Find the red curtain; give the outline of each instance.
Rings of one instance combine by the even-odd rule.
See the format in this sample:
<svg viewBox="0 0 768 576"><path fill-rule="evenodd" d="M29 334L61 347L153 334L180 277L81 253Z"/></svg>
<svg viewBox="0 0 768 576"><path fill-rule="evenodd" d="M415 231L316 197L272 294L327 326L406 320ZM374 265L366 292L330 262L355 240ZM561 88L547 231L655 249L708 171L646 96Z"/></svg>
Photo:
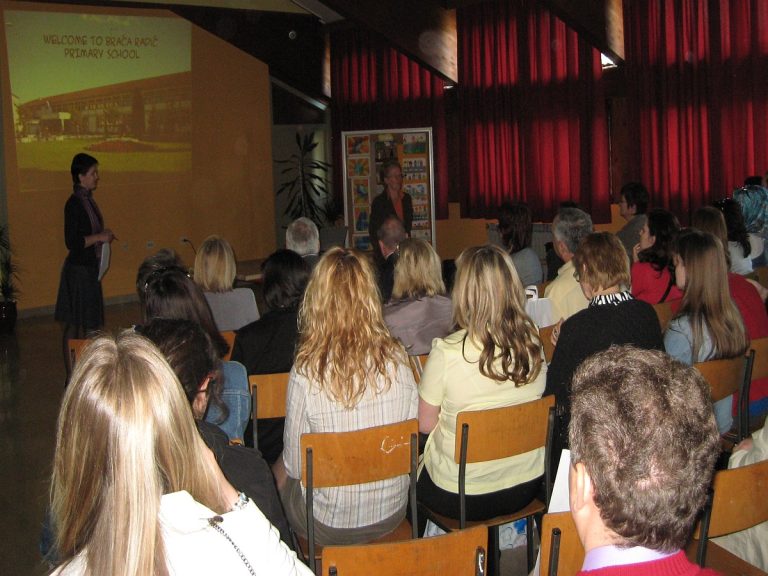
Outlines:
<svg viewBox="0 0 768 576"><path fill-rule="evenodd" d="M625 3L625 26L627 77L636 114L634 125L639 135L639 161L643 180L651 190L653 203L667 207L686 220L692 211L714 199L726 196L749 175L762 173L768 166L768 3L763 0L636 0Z"/></svg>
<svg viewBox="0 0 768 576"><path fill-rule="evenodd" d="M446 133L444 98L444 83L439 77L397 51L370 33L358 30L340 30L331 33L331 67L333 147L335 165L342 166L341 132L349 130L371 130L397 128L431 127L433 135L435 213L437 218L447 218L448 204ZM336 178L336 194L340 198L342 194L341 178Z"/></svg>
<svg viewBox="0 0 768 576"><path fill-rule="evenodd" d="M604 97L602 91L600 53L578 38L577 34L533 0L516 0L509 2L490 2L457 9L459 55L459 104L461 113L462 203L462 214L472 217L495 217L498 206L505 200L527 201L536 219L551 220L562 201L573 200L590 212L596 221L608 221L610 216L608 139Z"/></svg>

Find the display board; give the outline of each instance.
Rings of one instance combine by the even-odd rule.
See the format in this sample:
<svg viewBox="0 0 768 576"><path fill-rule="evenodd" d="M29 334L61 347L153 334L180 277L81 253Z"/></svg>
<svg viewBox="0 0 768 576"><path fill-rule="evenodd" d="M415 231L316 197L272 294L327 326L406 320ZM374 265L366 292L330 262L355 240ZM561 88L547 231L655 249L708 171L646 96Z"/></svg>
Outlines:
<svg viewBox="0 0 768 576"><path fill-rule="evenodd" d="M434 206L432 136L431 128L342 132L344 181L345 222L352 232L351 246L368 251L372 246L368 231L372 201L385 190L380 168L387 160L396 160L401 164L403 176L403 191L412 197L413 217L411 237L427 240L434 245L435 236L434 223Z"/></svg>

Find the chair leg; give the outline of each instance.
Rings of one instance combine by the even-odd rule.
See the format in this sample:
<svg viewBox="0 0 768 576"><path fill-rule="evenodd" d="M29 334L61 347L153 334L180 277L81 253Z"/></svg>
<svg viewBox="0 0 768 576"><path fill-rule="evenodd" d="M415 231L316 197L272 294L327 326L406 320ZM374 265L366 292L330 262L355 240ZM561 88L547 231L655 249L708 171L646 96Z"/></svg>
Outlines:
<svg viewBox="0 0 768 576"><path fill-rule="evenodd" d="M494 576L499 576L500 570L501 552L499 542L500 526L489 527L489 543L487 555L487 574Z"/></svg>
<svg viewBox="0 0 768 576"><path fill-rule="evenodd" d="M527 556L527 570L529 575L533 569L535 561L534 558L534 517L529 515L526 519L526 534Z"/></svg>

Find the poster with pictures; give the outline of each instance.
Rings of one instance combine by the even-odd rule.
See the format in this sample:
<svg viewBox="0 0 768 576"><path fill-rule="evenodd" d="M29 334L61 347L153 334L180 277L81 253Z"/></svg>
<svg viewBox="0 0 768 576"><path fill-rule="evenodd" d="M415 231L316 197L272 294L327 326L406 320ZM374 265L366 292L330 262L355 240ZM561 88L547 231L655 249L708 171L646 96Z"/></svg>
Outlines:
<svg viewBox="0 0 768 576"><path fill-rule="evenodd" d="M434 196L432 142L431 128L402 129L342 132L343 149L345 220L352 233L352 246L366 251L372 248L369 236L370 212L372 203L377 196L385 192L386 186L381 173L382 166L387 162L394 161L400 165L402 172L402 192L410 196L413 207L413 219L411 223L411 237L423 239L434 244Z"/></svg>

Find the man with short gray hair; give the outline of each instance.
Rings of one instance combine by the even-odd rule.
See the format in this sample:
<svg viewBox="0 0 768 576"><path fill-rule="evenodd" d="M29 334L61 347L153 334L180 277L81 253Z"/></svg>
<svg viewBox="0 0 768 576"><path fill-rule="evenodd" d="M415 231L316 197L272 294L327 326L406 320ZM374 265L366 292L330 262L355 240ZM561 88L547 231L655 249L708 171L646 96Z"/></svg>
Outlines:
<svg viewBox="0 0 768 576"><path fill-rule="evenodd" d="M544 296L550 299L553 307L553 319L564 320L588 306L588 301L582 291L579 283L574 276L575 272L572 259L582 240L594 230L591 218L588 214L577 208L562 208L553 221L553 246L557 254L565 263L558 271L557 277L547 286Z"/></svg>
<svg viewBox="0 0 768 576"><path fill-rule="evenodd" d="M286 248L295 252L304 258L311 267L315 265L319 259L320 244L318 227L311 219L305 217L301 217L291 223L286 230Z"/></svg>

